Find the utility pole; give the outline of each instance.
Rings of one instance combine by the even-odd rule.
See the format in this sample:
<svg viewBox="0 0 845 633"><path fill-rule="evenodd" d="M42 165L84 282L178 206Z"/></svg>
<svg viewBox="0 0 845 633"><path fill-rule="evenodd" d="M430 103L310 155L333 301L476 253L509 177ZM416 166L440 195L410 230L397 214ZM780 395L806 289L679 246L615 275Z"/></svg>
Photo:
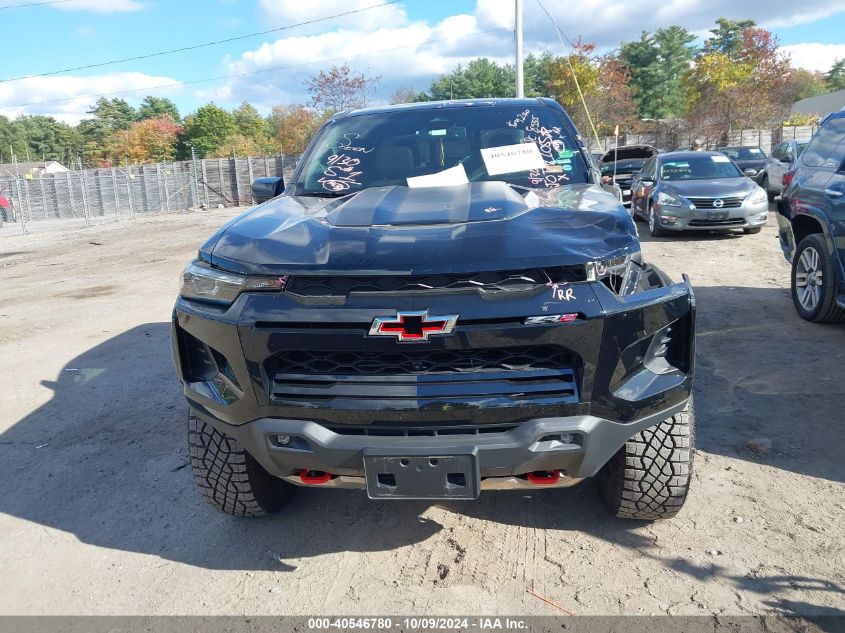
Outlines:
<svg viewBox="0 0 845 633"><path fill-rule="evenodd" d="M516 58L515 62L516 74L516 98L524 98L523 56L523 0L515 0L515 50Z"/></svg>

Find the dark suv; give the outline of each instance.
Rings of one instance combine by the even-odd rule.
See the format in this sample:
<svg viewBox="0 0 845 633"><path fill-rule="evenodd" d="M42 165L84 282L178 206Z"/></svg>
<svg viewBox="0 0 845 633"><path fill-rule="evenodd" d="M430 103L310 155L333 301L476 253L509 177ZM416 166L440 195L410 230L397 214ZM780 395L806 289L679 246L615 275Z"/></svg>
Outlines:
<svg viewBox="0 0 845 633"><path fill-rule="evenodd" d="M815 322L827 322L842 321L845 316L845 191L845 109L827 117L790 172L785 175L784 192L778 202L778 219L780 244L787 259L792 265L791 282L793 301L798 314L804 319Z"/></svg>
<svg viewBox="0 0 845 633"><path fill-rule="evenodd" d="M174 358L190 407L189 438L192 472L208 500L226 513L256 515L279 509L296 487L354 488L380 499L473 499L483 490L531 490L568 486L598 473L604 499L617 516L652 519L674 516L686 498L692 461L691 393L694 357L694 299L689 282L675 283L643 261L634 223L617 198L600 187L601 177L568 116L556 102L542 98L425 103L359 110L335 115L316 136L289 183L265 179L254 186L258 198L273 198L231 221L206 242L185 272L173 319Z"/></svg>

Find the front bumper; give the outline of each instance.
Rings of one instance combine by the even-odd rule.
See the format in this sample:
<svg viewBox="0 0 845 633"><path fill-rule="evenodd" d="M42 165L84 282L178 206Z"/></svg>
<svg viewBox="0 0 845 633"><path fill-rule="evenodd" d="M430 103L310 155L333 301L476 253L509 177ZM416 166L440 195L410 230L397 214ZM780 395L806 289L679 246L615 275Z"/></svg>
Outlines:
<svg viewBox="0 0 845 633"><path fill-rule="evenodd" d="M302 471L322 471L343 479L337 485L362 477L367 452L380 451L402 456L441 454L474 455L482 481L515 477L536 471L563 471L568 481L593 475L633 435L684 408L689 398L693 377L695 304L689 280L671 285L659 271L650 270L648 288L621 298L601 283L572 284L569 299L547 289L492 296L475 294L391 296L391 310L384 310L385 297L351 297L337 301L305 301L281 294L244 294L227 309L179 299L173 316L173 356L188 402L196 415L228 436L234 437L273 475L289 479ZM454 334L411 345L366 336L373 318L394 310L427 309L433 314L460 313ZM526 370L529 359L510 355L495 371L466 364L468 351L498 358L502 350L557 349L556 354L542 357L543 365ZM526 324L526 316L577 312L575 323ZM462 364L428 373L431 360L458 358ZM387 362L420 363L407 373L384 372ZM280 366L279 358L296 360L296 367ZM654 356L662 345L666 357Z"/></svg>
<svg viewBox="0 0 845 633"><path fill-rule="evenodd" d="M706 231L754 228L764 226L768 220L769 206L767 201L755 204L745 203L739 207L724 209L701 209L682 207L668 207L655 205L656 214L662 228L669 231Z"/></svg>
<svg viewBox="0 0 845 633"><path fill-rule="evenodd" d="M426 437L390 437L345 435L308 420L262 418L240 426L228 425L198 409L195 414L222 433L234 437L269 473L297 484L304 484L296 473L311 471L330 473L338 480L333 487L363 487L364 456L372 453L408 456L475 455L483 482L494 478L486 487L536 471L561 471L563 477L559 485L566 485L595 474L631 436L683 410L688 405L686 400L628 424L588 415L528 420L507 432Z"/></svg>

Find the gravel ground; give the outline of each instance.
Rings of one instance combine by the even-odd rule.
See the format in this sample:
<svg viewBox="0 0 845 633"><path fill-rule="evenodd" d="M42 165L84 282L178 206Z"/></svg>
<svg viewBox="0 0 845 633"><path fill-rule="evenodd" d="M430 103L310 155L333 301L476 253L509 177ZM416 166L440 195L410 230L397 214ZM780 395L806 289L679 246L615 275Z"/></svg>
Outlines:
<svg viewBox="0 0 845 633"><path fill-rule="evenodd" d="M788 268L777 247L773 220L760 235L697 236L644 241L645 256L675 277L690 274L699 304L696 403L698 449L691 498L675 520L649 524L612 519L601 506L593 483L533 494L488 492L474 503L373 503L357 492L324 490L302 493L282 515L260 520L234 519L212 511L194 488L185 450L186 407L171 365L168 322L180 272L201 241L234 212L216 211L199 214L138 218L88 228L40 227L27 237L9 225L0 230L0 461L4 493L0 499L0 613L60 614L449 614L476 613L561 615L528 589L576 614L845 614L845 466L843 347L845 327L808 324L796 317L788 292ZM772 441L768 452L754 453L745 444L761 437Z"/></svg>

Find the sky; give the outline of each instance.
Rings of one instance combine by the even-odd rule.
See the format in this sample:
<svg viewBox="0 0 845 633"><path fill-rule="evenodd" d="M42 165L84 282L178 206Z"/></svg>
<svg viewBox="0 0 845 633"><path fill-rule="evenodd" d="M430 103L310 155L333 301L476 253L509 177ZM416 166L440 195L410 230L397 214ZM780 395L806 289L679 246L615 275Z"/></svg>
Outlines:
<svg viewBox="0 0 845 633"><path fill-rule="evenodd" d="M136 106L146 94L173 98L184 115L209 101L230 109L246 99L265 114L276 104L307 103L304 81L312 74L346 62L356 71L381 78L372 101L384 104L400 85L422 90L436 77L481 55L503 62L513 62L513 0L403 0L384 5L385 0L68 0L11 8L15 5L45 0L0 0L3 51L0 55L0 113L12 118L24 114L45 114L75 125L102 93L124 98ZM542 0L567 38L596 43L602 51L617 48L621 41L637 39L642 31L679 24L703 39L719 15L734 19L750 18L774 32L796 66L826 72L836 58L845 58L845 0L707 0L580 0L576 2ZM525 52L566 53L538 0L524 0ZM37 75L234 38L238 39L188 51L33 77Z"/></svg>

